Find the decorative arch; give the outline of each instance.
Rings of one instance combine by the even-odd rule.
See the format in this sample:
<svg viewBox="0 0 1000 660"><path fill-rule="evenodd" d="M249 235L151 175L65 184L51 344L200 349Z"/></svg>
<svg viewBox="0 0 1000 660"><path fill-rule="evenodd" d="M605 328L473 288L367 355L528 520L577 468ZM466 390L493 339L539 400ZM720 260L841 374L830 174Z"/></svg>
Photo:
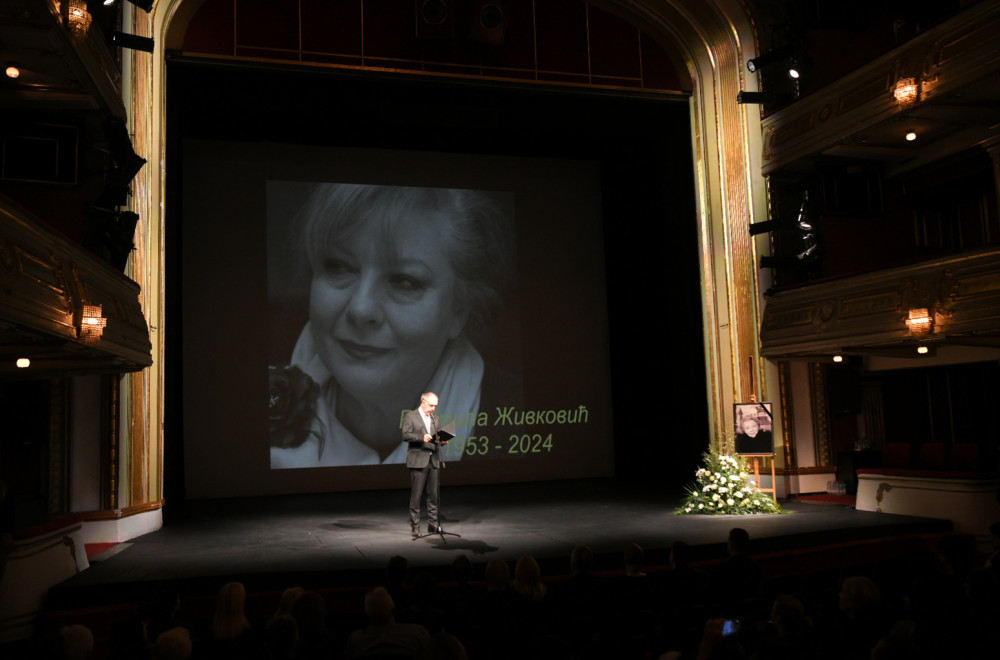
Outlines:
<svg viewBox="0 0 1000 660"><path fill-rule="evenodd" d="M766 218L765 188L761 172L760 118L755 107L736 104L736 93L757 83L743 77L743 64L754 44L751 20L741 0L593 0L593 4L628 20L656 38L669 50L682 55L692 82L691 112L693 128L691 139L698 220L699 252L709 425L712 439L719 442L728 435L732 402L769 398L768 381L778 380L759 360L758 322L761 290L769 284L757 278L753 243L746 228L756 217ZM130 274L142 287L153 348L153 366L130 377L123 391L125 414L123 456L122 506L162 500L164 395L165 179L166 160L165 109L165 50L178 47L186 25L204 0L158 0L149 14L127 6L123 22L133 33L153 37L160 46L152 55L127 51L123 65L123 98L130 115L135 149L151 163L134 182L134 207L141 217Z"/></svg>

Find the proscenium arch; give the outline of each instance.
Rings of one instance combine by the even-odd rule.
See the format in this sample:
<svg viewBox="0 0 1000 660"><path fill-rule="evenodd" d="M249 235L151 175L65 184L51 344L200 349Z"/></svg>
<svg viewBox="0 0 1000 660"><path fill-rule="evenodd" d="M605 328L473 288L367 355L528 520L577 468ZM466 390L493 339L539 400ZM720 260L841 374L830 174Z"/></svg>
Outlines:
<svg viewBox="0 0 1000 660"><path fill-rule="evenodd" d="M684 59L693 89L690 106L693 127L691 144L696 194L706 378L710 441L719 442L729 436L733 402L769 399L768 382L777 382L776 374L759 359L758 325L760 292L768 283L757 279L753 243L746 228L757 217L766 218L766 200L761 168L760 117L755 107L735 103L738 91L755 86L755 80L744 79L742 62L753 53L752 25L741 0L593 0L594 5L628 20ZM123 23L132 33L153 37L158 46L153 53L126 51L123 63L123 99L129 112L135 150L150 163L134 181L133 208L141 217L129 275L142 286L144 310L150 325L154 364L142 373L128 376L123 388L122 483L119 488L122 506L161 501L163 494L165 275L166 65L164 52L181 44L187 23L205 0L158 0L149 14L125 5Z"/></svg>

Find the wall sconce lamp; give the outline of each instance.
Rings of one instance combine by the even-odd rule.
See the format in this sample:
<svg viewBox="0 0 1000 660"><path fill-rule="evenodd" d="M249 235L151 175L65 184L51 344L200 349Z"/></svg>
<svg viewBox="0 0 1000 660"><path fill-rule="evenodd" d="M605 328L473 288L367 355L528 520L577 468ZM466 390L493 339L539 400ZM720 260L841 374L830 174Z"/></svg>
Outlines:
<svg viewBox="0 0 1000 660"><path fill-rule="evenodd" d="M84 305L81 321L80 334L80 339L86 343L95 343L101 338L104 329L106 325L107 319L102 316L102 305Z"/></svg>
<svg viewBox="0 0 1000 660"><path fill-rule="evenodd" d="M86 33L90 26L92 21L92 17L88 10L87 4L86 0L68 0L68 3L64 7L64 12L63 16L67 22L67 26L72 32L82 35Z"/></svg>
<svg viewBox="0 0 1000 660"><path fill-rule="evenodd" d="M893 89L893 95L896 101L901 104L908 104L916 101L919 94L919 90L917 82L915 78L902 78L897 81Z"/></svg>
<svg viewBox="0 0 1000 660"><path fill-rule="evenodd" d="M138 50L151 53L154 51L154 39L149 37L144 37L116 31L112 34L111 43L117 46L133 50Z"/></svg>
<svg viewBox="0 0 1000 660"><path fill-rule="evenodd" d="M931 332L933 328L933 321L926 308L915 308L909 310L908 316L906 323L911 334L918 339L922 339L928 336Z"/></svg>

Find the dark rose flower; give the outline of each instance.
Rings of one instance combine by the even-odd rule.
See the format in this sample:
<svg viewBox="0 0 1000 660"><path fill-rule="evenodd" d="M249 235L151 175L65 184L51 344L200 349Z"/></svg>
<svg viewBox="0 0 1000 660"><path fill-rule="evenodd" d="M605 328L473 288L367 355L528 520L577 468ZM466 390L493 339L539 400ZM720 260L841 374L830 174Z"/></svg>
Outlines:
<svg viewBox="0 0 1000 660"><path fill-rule="evenodd" d="M320 440L319 452L322 453L323 437L312 430L320 388L311 378L295 366L269 366L269 419L271 446L284 448L297 447L304 443L312 434Z"/></svg>

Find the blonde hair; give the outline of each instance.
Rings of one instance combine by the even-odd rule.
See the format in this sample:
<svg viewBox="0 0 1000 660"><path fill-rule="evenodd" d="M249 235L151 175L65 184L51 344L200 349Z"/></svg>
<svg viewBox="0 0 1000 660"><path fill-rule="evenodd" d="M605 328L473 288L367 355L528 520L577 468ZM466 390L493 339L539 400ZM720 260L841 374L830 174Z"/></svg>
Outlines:
<svg viewBox="0 0 1000 660"><path fill-rule="evenodd" d="M323 183L317 184L301 212L300 243L308 257L307 264L314 273L320 271L327 247L361 226L372 222L385 237L391 236L396 219L408 213L433 212L447 218L448 224L441 237L447 260L456 275L456 304L468 313L471 330L476 331L484 326L492 308L500 305L503 291L513 277L515 261L512 221L501 209L497 199L484 192L473 190L423 187ZM391 241L381 240L380 244L391 245Z"/></svg>
<svg viewBox="0 0 1000 660"><path fill-rule="evenodd" d="M520 558L515 566L514 579L511 585L512 590L520 595L527 596L534 600L541 600L547 593L546 587L541 579L540 567L537 561L530 555L525 555Z"/></svg>
<svg viewBox="0 0 1000 660"><path fill-rule="evenodd" d="M244 586L239 582L229 582L220 589L217 595L215 612L212 625L213 639L231 639L236 637L251 626L244 613L246 591Z"/></svg>

